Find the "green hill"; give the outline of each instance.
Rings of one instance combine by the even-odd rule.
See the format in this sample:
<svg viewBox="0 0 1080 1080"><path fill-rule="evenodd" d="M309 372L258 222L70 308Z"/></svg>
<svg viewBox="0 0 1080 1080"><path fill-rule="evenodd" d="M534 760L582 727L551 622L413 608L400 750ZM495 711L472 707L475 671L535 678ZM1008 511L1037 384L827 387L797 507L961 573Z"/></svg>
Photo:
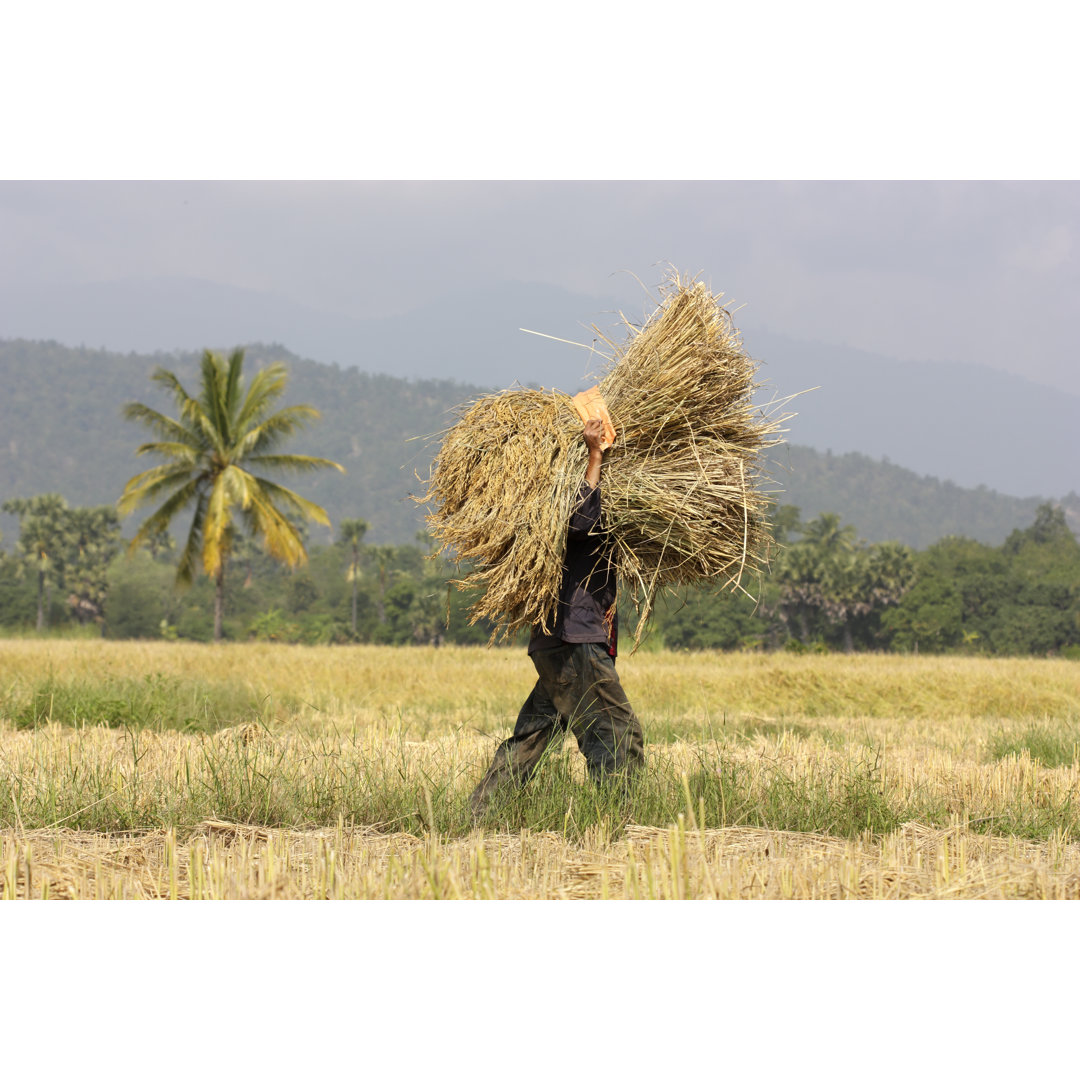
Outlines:
<svg viewBox="0 0 1080 1080"><path fill-rule="evenodd" d="M175 371L191 390L197 385L197 353L120 354L43 342L0 341L0 500L56 490L74 506L114 503L128 477L152 463L135 457L135 449L144 439L144 430L121 419L122 404L136 399L169 410L150 374L159 363ZM326 473L290 483L304 494L327 507L332 520L360 516L370 521L370 543L409 542L421 525L422 513L407 497L423 490L415 474L425 475L434 445L423 437L445 430L454 420L452 408L484 391L446 380L409 380L297 359L280 346L248 346L249 370L272 360L285 360L292 376L284 403L308 402L322 410L322 420L292 444L291 449L330 457L347 467L347 475ZM896 539L923 548L945 534L961 534L990 543L1001 543L1013 529L1030 524L1041 498L1013 498L983 488L970 490L859 454L830 455L794 445L778 448L773 475L785 501L800 506L806 519L826 510L838 512L868 540ZM1074 495L1064 501L1075 529L1080 522L1080 500ZM7 545L15 539L17 524L8 516L0 519Z"/></svg>
<svg viewBox="0 0 1080 1080"><path fill-rule="evenodd" d="M175 371L192 392L197 386L197 354L120 355L91 349L72 349L52 343L13 341L0 343L0 499L57 490L75 506L115 502L128 478L154 461L135 457L135 449L149 437L143 428L121 419L122 404L135 399L170 412L171 404L149 377L158 364ZM423 440L409 441L444 429L454 420L448 410L479 391L447 381L414 382L300 360L279 347L250 346L247 356L249 373L262 361L284 360L290 368L290 383L282 404L305 402L318 406L323 418L289 445L291 450L321 454L340 462L348 471L289 481L292 487L326 506L333 520L359 516L370 521L369 541L379 544L412 540L422 517L407 496L422 489L412 472L424 473L432 455ZM13 522L10 518L0 524L10 538Z"/></svg>
<svg viewBox="0 0 1080 1080"><path fill-rule="evenodd" d="M796 445L784 446L775 450L775 465L770 475L784 491L779 500L799 506L805 521L825 511L838 513L844 521L855 525L860 536L872 541L898 540L915 548L925 548L945 535L959 535L998 545L1015 529L1030 526L1039 505L1048 500L1040 496L1021 498L1004 495L984 487L969 489L858 453L837 455ZM1080 535L1080 497L1073 493L1060 502L1073 531Z"/></svg>

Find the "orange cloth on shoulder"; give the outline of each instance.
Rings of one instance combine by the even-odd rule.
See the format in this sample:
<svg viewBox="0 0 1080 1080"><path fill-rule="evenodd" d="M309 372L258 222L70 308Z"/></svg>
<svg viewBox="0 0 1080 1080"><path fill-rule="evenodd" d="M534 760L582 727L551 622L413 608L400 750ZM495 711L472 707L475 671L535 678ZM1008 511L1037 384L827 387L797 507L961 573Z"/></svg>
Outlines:
<svg viewBox="0 0 1080 1080"><path fill-rule="evenodd" d="M583 424L592 418L598 418L602 421L604 435L600 447L605 450L615 443L616 435L616 430L613 424L603 397L598 387L594 387L572 396L571 401L582 420Z"/></svg>

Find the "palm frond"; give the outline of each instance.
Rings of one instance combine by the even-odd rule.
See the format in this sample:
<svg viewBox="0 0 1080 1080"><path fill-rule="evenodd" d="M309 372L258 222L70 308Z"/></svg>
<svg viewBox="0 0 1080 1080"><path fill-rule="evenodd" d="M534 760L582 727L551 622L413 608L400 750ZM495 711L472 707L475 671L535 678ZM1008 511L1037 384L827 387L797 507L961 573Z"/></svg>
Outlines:
<svg viewBox="0 0 1080 1080"><path fill-rule="evenodd" d="M228 505L232 506L239 504L243 510L250 504L252 496L249 482L251 478L250 474L244 469L234 465L230 465L221 472L220 480L225 489Z"/></svg>
<svg viewBox="0 0 1080 1080"><path fill-rule="evenodd" d="M279 501L304 517L329 527L330 523L329 518L324 508L304 498L295 492L264 478L255 478L260 488L270 499Z"/></svg>
<svg viewBox="0 0 1080 1080"><path fill-rule="evenodd" d="M207 498L204 491L198 500L186 543L179 559L177 571L177 583L190 586L194 580L198 558L201 547L207 506Z"/></svg>
<svg viewBox="0 0 1080 1080"><path fill-rule="evenodd" d="M246 526L251 533L262 538L264 548L272 557L282 560L292 567L307 561L303 540L295 522L289 519L262 488L259 479L248 473L240 471L243 481L248 488L246 505L242 507L240 512Z"/></svg>
<svg viewBox="0 0 1080 1080"><path fill-rule="evenodd" d="M250 384L236 419L236 431L244 431L253 424L258 422L281 396L287 383L287 370L284 364L276 362L269 365L255 375Z"/></svg>
<svg viewBox="0 0 1080 1080"><path fill-rule="evenodd" d="M229 470L225 470L215 478L209 495L203 532L202 558L205 571L210 576L216 575L228 553L235 481L226 475Z"/></svg>
<svg viewBox="0 0 1080 1080"><path fill-rule="evenodd" d="M238 444L238 451L244 456L253 452L265 452L271 450L284 438L304 429L310 421L318 419L321 413L311 405L294 405L282 409L263 420L256 426L245 432Z"/></svg>
<svg viewBox="0 0 1080 1080"><path fill-rule="evenodd" d="M118 512L122 515L126 515L146 501L178 484L187 482L189 478L197 480L201 477L192 477L192 469L185 465L159 465L135 476L128 481L117 503Z"/></svg>
<svg viewBox="0 0 1080 1080"><path fill-rule="evenodd" d="M202 384L201 402L203 407L200 425L209 437L213 446L219 451L229 444L229 421L224 400L225 386L227 375L222 358L210 350L204 350L201 362Z"/></svg>
<svg viewBox="0 0 1080 1080"><path fill-rule="evenodd" d="M184 414L189 404L195 400L187 392L175 374L167 369L159 366L151 375L151 379L159 383L168 389L181 410L181 414Z"/></svg>
<svg viewBox="0 0 1080 1080"><path fill-rule="evenodd" d="M121 513L126 513L141 503L145 497L144 490L147 486L157 484L162 478L172 475L189 475L191 470L188 466L172 463L167 463L154 466L132 477L128 480L118 501L121 508Z"/></svg>
<svg viewBox="0 0 1080 1080"><path fill-rule="evenodd" d="M200 409L195 419L206 441L209 451L222 457L226 455L228 446L223 437L223 433L217 429L205 411Z"/></svg>
<svg viewBox="0 0 1080 1080"><path fill-rule="evenodd" d="M175 515L186 507L198 493L200 478L196 477L172 495L151 515L141 525L130 544L130 550L134 550L146 538L168 527Z"/></svg>
<svg viewBox="0 0 1080 1080"><path fill-rule="evenodd" d="M136 455L157 454L178 463L183 463L191 467L196 465L200 456L200 449L187 444L171 442L154 442L141 444L135 451Z"/></svg>
<svg viewBox="0 0 1080 1080"><path fill-rule="evenodd" d="M170 389L180 409L180 424L195 437L196 445L221 452L222 447L221 439L209 415L214 411L215 388L216 380L212 378L209 388L206 382L207 357L211 357L208 365L212 374L214 369L213 354L206 350L203 357L203 379L202 392L199 398L192 397L183 387L173 372L163 368L156 369L152 378Z"/></svg>
<svg viewBox="0 0 1080 1080"><path fill-rule="evenodd" d="M199 438L197 433L176 420L161 413L139 402L131 402L124 406L122 412L124 418L140 422L167 440L173 440L190 445L196 449L199 445Z"/></svg>
<svg viewBox="0 0 1080 1080"><path fill-rule="evenodd" d="M294 523L288 519L265 493L258 489L259 484L256 480L256 489L247 512L251 517L253 531L262 536L266 550L272 556L284 562L292 568L303 563L307 558L299 532Z"/></svg>
<svg viewBox="0 0 1080 1080"><path fill-rule="evenodd" d="M265 468L299 472L308 472L323 468L334 468L342 473L346 472L345 468L338 463L328 459L306 455L290 454L261 454L245 457L244 462L246 467L261 466Z"/></svg>
<svg viewBox="0 0 1080 1080"><path fill-rule="evenodd" d="M224 409L229 421L230 436L228 441L232 442L236 431L243 430L236 425L236 419L241 404L240 395L242 388L242 371L244 359L244 349L238 348L233 350L228 359L227 375L224 386Z"/></svg>

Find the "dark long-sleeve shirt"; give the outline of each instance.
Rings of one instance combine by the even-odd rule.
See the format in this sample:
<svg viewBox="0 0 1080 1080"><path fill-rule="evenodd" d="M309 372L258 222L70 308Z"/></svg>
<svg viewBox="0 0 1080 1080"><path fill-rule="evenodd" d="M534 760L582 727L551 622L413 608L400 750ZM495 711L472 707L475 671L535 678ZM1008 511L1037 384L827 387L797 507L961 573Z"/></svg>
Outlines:
<svg viewBox="0 0 1080 1080"><path fill-rule="evenodd" d="M601 506L600 486L591 489L584 483L569 522L566 553L554 625L549 634L542 634L538 627L534 627L528 649L529 653L567 643L600 643L607 646L611 655L615 655L617 636L617 618L615 610L617 579L612 560L612 547L609 535L600 528Z"/></svg>

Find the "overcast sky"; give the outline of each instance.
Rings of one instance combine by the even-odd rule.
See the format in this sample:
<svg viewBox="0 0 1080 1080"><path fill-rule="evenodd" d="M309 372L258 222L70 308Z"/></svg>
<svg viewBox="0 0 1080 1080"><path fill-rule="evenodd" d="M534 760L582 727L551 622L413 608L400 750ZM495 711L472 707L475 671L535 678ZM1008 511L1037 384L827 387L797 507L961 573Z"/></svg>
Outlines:
<svg viewBox="0 0 1080 1080"><path fill-rule="evenodd" d="M1080 282L1080 184L1074 182L838 181L336 182L9 182L0 183L0 286L182 275L278 294L316 308L358 316L400 313L449 293L482 288L508 280L549 283L599 298L611 297L640 315L646 301L635 277L652 287L662 278L665 264L702 275L740 309L737 320L747 333L756 325L793 337L853 346L902 359L982 362L1080 395L1075 319Z"/></svg>
<svg viewBox="0 0 1080 1080"><path fill-rule="evenodd" d="M1075 339L1080 191L1072 130L1080 77L1056 4L1029 0L1022 17L974 3L912 0L900 11L853 0L668 9L637 0L551 0L542 10L474 0L457 4L363 5L311 0L303 8L190 0L182 15L129 0L113 0L91 9L76 3L16 6L8 17L0 93L10 103L0 150L0 289L181 275L268 292L328 312L361 316L400 314L448 294L514 281L547 283L624 305L636 316L648 308L634 276L654 287L667 265L702 276L735 305L751 353L753 328L915 360L980 362L1080 395Z"/></svg>

